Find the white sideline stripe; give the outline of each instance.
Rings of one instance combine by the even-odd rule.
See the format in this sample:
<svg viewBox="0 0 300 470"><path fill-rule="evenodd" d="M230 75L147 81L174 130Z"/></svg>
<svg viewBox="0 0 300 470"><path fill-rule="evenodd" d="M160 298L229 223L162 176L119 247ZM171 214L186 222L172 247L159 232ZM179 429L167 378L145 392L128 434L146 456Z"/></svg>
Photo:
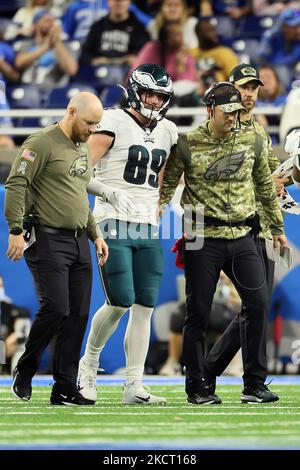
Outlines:
<svg viewBox="0 0 300 470"><path fill-rule="evenodd" d="M218 423L218 427L229 428L244 427L266 427L277 426L279 425L278 421L270 421L263 423L223 423ZM185 429L190 427L192 428L196 427L194 422L189 423L177 421L170 423L156 421L155 423L149 423L145 426L140 424L139 429L148 429L152 426L156 428L158 425L164 427L168 428L172 426L175 427L184 426ZM52 421L51 423L45 422L38 422L38 426L55 427L57 426L62 427L74 427L74 423L63 423L59 421L55 422ZM26 427L37 426L37 422L27 423L5 423L5 427L11 426L12 427L18 426L19 427ZM80 427L88 427L101 428L101 433L103 429L103 422L100 423L80 423ZM299 425L300 421L280 421L280 426L288 426ZM124 427L124 423L106 423L106 427L116 428L117 427ZM205 423L205 427L211 427L215 429L216 423L215 422L211 423ZM129 423L125 427L130 428L132 427L136 428L136 423Z"/></svg>
<svg viewBox="0 0 300 470"><path fill-rule="evenodd" d="M50 406L48 402L40 402L39 404L35 404L26 402L12 400L11 405L5 404L2 407L0 404L0 410L3 409L3 411L11 409L14 410L16 405L28 410L38 410L42 413L48 409L50 411ZM287 401L281 405L278 405L274 403L257 404L256 410L280 410L293 411L299 408L299 402L295 400L296 401ZM92 406L92 413L102 410L114 410L118 409L120 413L129 408L123 404L119 400L114 403L110 403L110 405L98 403ZM230 399L227 403L223 401L221 405L218 405L218 409L235 410L239 407L245 409L249 408L245 404L241 404L239 400L233 403ZM171 402L166 405L163 405L163 410L178 411L179 413L182 408L178 408L177 404L189 409L191 409L191 405L188 404L183 400L175 402ZM161 406L149 406L141 405L129 406L131 410L145 409L152 413L160 413ZM193 407L194 412L202 407ZM79 407L85 409L87 405ZM72 408L72 410L78 410L78 408ZM65 406L60 408L66 410ZM91 405L87 407L91 410ZM55 408L51 406L51 410ZM248 405L252 407L253 405Z"/></svg>
<svg viewBox="0 0 300 470"><path fill-rule="evenodd" d="M157 376L146 375L144 378L144 384L151 387L153 386L162 387L184 387L184 376L179 377L177 376L168 377L155 375ZM282 386L289 386L291 385L296 386L300 384L300 375L286 375L276 376L270 375L266 380L272 379L271 387ZM124 377L119 375L102 375L97 377L97 385L101 387L122 387L124 382ZM217 382L217 387L242 386L242 381L241 377L221 376ZM51 387L54 382L52 376L42 375L44 376L36 376L33 380L33 388L47 387ZM0 387L10 387L12 383L12 376L0 376Z"/></svg>
<svg viewBox="0 0 300 470"><path fill-rule="evenodd" d="M73 434L78 435L77 429L74 429L72 433L70 430L33 430L29 432L30 436L38 436L42 435L57 436L62 436L67 435L69 436ZM293 438L299 437L299 433L291 434L289 430L266 430L268 436L273 435L283 435L287 434ZM130 430L131 435L135 435L140 436L143 432L142 430L138 429L134 431L130 428L123 427L125 428L118 430L118 435L127 435ZM207 431L196 429L193 431L188 431L189 436L198 436L202 434L206 435ZM249 434L254 435L258 434L258 430L248 430L244 431L239 429L239 436L244 435L248 436ZM91 427L92 428L81 430L80 434L87 435L91 434L93 437L95 433L95 429ZM23 430L17 430L9 432L10 436L23 436ZM105 430L101 431L101 435L115 435L114 431L112 428L109 432ZM179 434L179 430L168 430L166 434L175 436ZM157 431L155 436L165 436L166 432L164 431ZM4 431L0 431L0 436L5 436L6 438L8 433ZM148 436L147 426L144 427L144 433ZM262 438L262 432L260 429L260 435ZM219 437L219 434L216 434L216 437Z"/></svg>
<svg viewBox="0 0 300 470"><path fill-rule="evenodd" d="M121 415L133 417L134 416L149 416L149 413L145 412L126 412L126 413L118 411L114 412L88 412L83 411L79 412L75 412L67 416L80 415L96 415L94 416L103 415L116 415L120 416ZM220 412L202 412L198 411L190 412L182 412L177 409L176 414L178 416L182 415L189 416L220 416L228 416L228 411ZM251 416L258 415L262 416L265 415L270 417L270 413L266 409L266 412L256 412L252 411L246 412L236 412L233 416L244 416L248 415ZM22 412L10 411L5 413L5 415L36 415L36 412L30 412L26 411ZM48 412L44 412L41 414L48 415L53 415L57 414L61 416L62 413L58 411L50 411ZM274 413L277 415L286 415L287 413L278 411L274 409ZM159 415L164 416L167 414L163 412L155 413L151 412L150 415ZM292 415L300 415L300 411L298 412L293 411ZM64 419L66 419L66 414L62 414ZM167 407L163 406L164 410ZM67 408L61 407L65 410ZM260 407L262 405L256 405ZM154 409L151 407L151 411Z"/></svg>

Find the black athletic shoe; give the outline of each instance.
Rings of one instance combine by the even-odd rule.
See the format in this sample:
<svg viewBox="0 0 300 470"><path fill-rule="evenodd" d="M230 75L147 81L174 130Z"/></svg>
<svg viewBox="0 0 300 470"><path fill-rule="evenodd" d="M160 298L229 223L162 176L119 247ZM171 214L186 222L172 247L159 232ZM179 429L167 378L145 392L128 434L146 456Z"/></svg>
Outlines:
<svg viewBox="0 0 300 470"><path fill-rule="evenodd" d="M214 394L213 395L207 394L203 394L201 395L198 393L195 394L187 397L187 403L189 404L198 405L217 404L221 404L222 400L218 396Z"/></svg>
<svg viewBox="0 0 300 470"><path fill-rule="evenodd" d="M94 405L96 401L89 400L83 397L80 393L76 385L74 384L65 384L55 383L53 386L50 398L50 405L65 405L70 406L75 405L79 405L83 406L88 405Z"/></svg>
<svg viewBox="0 0 300 470"><path fill-rule="evenodd" d="M215 395L216 385L216 377L214 377L210 376L209 379L206 376L205 379L206 384L205 387L205 391L210 395Z"/></svg>
<svg viewBox="0 0 300 470"><path fill-rule="evenodd" d="M267 386L263 384L259 384L253 387L245 386L242 392L241 398L241 402L244 403L252 404L269 403L274 402L279 400L279 396L269 390Z"/></svg>
<svg viewBox="0 0 300 470"><path fill-rule="evenodd" d="M13 372L13 383L11 389L12 393L17 397L25 401L29 401L31 398L32 392L32 388L31 381L32 383L32 378L24 375L15 368Z"/></svg>

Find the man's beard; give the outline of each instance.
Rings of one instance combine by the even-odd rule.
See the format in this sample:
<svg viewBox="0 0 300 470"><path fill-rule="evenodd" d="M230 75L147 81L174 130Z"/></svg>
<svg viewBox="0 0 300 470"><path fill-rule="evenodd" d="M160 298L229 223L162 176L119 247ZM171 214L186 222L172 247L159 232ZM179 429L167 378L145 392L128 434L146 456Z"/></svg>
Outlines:
<svg viewBox="0 0 300 470"><path fill-rule="evenodd" d="M74 126L72 133L72 139L71 139L75 144L78 143L83 143L87 141L91 134L91 133L87 131L85 134L84 132L79 130L77 126Z"/></svg>
<svg viewBox="0 0 300 470"><path fill-rule="evenodd" d="M218 45L218 41L217 40L213 40L208 38L203 38L201 42L201 48L205 50L208 50Z"/></svg>

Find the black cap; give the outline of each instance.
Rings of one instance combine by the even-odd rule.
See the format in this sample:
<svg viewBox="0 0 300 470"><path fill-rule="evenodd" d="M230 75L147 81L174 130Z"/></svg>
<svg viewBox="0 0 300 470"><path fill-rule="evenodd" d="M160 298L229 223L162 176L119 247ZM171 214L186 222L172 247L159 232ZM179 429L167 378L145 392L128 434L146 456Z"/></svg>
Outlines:
<svg viewBox="0 0 300 470"><path fill-rule="evenodd" d="M229 81L229 82L233 84L242 85L247 83L251 81L255 81L257 82L262 86L264 86L264 83L260 80L258 71L255 68L248 64L244 63L241 64L233 68L230 74Z"/></svg>

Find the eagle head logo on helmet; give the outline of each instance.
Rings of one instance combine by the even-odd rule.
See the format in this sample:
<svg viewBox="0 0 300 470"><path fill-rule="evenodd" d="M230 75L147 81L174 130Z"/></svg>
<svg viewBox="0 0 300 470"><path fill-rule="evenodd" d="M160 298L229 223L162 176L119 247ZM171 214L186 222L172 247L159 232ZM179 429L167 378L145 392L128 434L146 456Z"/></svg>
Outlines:
<svg viewBox="0 0 300 470"><path fill-rule="evenodd" d="M145 117L151 120L161 120L165 115L170 105L171 98L174 94L171 77L166 72L164 68L155 64L143 64L134 70L129 77L127 86L128 100L130 106ZM163 95L163 103L160 109L155 109L145 106L141 99L141 94L148 91Z"/></svg>

